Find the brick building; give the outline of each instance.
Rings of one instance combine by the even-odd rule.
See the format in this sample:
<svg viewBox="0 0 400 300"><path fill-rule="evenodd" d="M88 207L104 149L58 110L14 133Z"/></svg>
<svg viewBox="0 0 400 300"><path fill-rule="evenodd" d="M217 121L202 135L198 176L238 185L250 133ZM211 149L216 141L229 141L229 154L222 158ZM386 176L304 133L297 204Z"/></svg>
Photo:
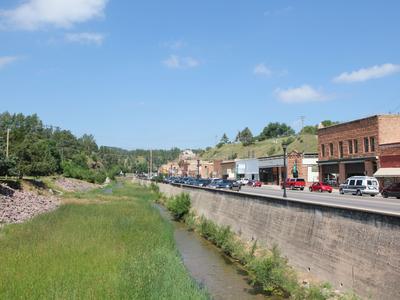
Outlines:
<svg viewBox="0 0 400 300"><path fill-rule="evenodd" d="M374 175L380 182L380 186L387 186L393 183L400 182L400 142L398 143L394 143L384 144L380 145L379 149L379 153L380 167Z"/></svg>
<svg viewBox="0 0 400 300"><path fill-rule="evenodd" d="M222 161L220 165L221 165L221 177L225 179L236 179L236 165L235 160L228 160L226 161Z"/></svg>
<svg viewBox="0 0 400 300"><path fill-rule="evenodd" d="M373 176L380 167L380 152L383 144L400 143L400 115L376 115L369 117L318 129L318 134L319 168L321 180L328 181L332 184L339 184L345 181L349 176L362 175Z"/></svg>

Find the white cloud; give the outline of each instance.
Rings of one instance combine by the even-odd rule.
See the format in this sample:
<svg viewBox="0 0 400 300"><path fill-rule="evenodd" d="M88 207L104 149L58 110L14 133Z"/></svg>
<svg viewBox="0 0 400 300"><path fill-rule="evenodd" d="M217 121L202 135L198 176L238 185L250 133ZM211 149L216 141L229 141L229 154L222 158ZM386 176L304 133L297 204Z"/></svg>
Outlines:
<svg viewBox="0 0 400 300"><path fill-rule="evenodd" d="M272 75L272 72L267 66L266 67L264 63L259 63L261 64L256 65L253 70L253 73L257 75L270 76Z"/></svg>
<svg viewBox="0 0 400 300"><path fill-rule="evenodd" d="M4 57L0 57L0 69L18 60L19 58L16 56L2 56Z"/></svg>
<svg viewBox="0 0 400 300"><path fill-rule="evenodd" d="M166 67L173 69L183 69L192 68L196 67L200 65L199 61L191 57L182 57L175 55L171 55L168 59L164 60L163 63Z"/></svg>
<svg viewBox="0 0 400 300"><path fill-rule="evenodd" d="M400 72L400 65L398 65L387 63L389 64L377 65L369 68L365 68L355 71L349 73L345 72L334 78L333 81L337 83L344 83L361 82L366 81L372 79L380 78L391 75L395 73Z"/></svg>
<svg viewBox="0 0 400 300"><path fill-rule="evenodd" d="M76 23L81 23L91 19L104 16L104 10L107 4L108 0L25 0L14 9L6 10L0 10L0 24L2 27L26 30L36 30L48 26L52 26L64 28L70 28Z"/></svg>
<svg viewBox="0 0 400 300"><path fill-rule="evenodd" d="M308 85L302 85L302 86L295 88L290 88L285 90L279 89L275 90L275 92L279 100L286 103L298 103L318 101L322 101L326 99L327 97L319 91Z"/></svg>
<svg viewBox="0 0 400 300"><path fill-rule="evenodd" d="M83 33L69 33L65 35L66 42L67 41L72 43L91 44L100 45L103 43L104 39L105 38L103 34L97 33L81 32Z"/></svg>

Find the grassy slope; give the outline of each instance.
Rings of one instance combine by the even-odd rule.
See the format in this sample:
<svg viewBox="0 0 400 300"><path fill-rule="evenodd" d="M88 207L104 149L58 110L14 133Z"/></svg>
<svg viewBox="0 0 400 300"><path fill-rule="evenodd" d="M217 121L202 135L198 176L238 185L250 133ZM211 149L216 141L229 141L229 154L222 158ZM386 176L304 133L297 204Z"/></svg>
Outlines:
<svg viewBox="0 0 400 300"><path fill-rule="evenodd" d="M283 140L286 140L286 138L280 138L276 139L271 139L259 142L256 142L252 145L245 147L241 144L229 144L225 145L220 148L213 148L202 155L202 159L208 160L221 159L227 159L233 154L237 152L238 158L244 158L248 157L248 153L254 151L255 153L255 157L261 157L274 155L283 153L281 145ZM313 135L304 135L297 137L293 143L289 145L288 151L296 150L300 152L317 152L317 137Z"/></svg>
<svg viewBox="0 0 400 300"><path fill-rule="evenodd" d="M172 227L160 217L158 213L150 204L151 194L142 188L124 185L115 190L112 196L98 191L74 195L74 199L65 199L67 203L55 212L40 216L27 223L7 226L0 230L0 299L28 298L33 299L72 299L119 299L123 298L138 299L206 299L205 293L199 290L188 275L180 259L174 244Z"/></svg>

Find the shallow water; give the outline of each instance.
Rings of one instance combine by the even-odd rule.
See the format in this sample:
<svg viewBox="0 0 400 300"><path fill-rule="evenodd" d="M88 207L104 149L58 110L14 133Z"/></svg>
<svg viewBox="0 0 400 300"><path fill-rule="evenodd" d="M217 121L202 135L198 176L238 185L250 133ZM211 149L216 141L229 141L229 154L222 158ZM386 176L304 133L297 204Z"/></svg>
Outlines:
<svg viewBox="0 0 400 300"><path fill-rule="evenodd" d="M194 232L189 232L184 224L172 221L168 212L163 207L157 206L163 217L169 219L173 223L175 230L175 238L176 244L185 265L191 275L201 287L205 287L212 297L217 300L224 299L274 299L268 298L254 290L252 286L248 283L248 277L246 271L227 257L215 246Z"/></svg>

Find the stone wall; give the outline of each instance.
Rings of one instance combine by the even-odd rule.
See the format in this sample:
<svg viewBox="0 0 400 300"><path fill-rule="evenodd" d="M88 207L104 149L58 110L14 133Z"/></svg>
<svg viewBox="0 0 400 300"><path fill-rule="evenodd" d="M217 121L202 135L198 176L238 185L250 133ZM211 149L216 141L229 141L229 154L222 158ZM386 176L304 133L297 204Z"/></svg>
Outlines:
<svg viewBox="0 0 400 300"><path fill-rule="evenodd" d="M160 184L161 191L168 195L173 195L183 192L189 193L192 200L192 207L197 213L221 225L228 225L245 240L258 240L259 244L270 247L276 243L285 256L289 259L289 263L300 272L310 273L310 277L316 277L321 280L330 282L334 287L340 290L353 290L358 294L366 298L377 299L400 299L400 218L396 216L378 214L371 212L353 210L342 208L310 204L273 197L268 197L253 195L245 195L234 192L187 187L182 187Z"/></svg>

